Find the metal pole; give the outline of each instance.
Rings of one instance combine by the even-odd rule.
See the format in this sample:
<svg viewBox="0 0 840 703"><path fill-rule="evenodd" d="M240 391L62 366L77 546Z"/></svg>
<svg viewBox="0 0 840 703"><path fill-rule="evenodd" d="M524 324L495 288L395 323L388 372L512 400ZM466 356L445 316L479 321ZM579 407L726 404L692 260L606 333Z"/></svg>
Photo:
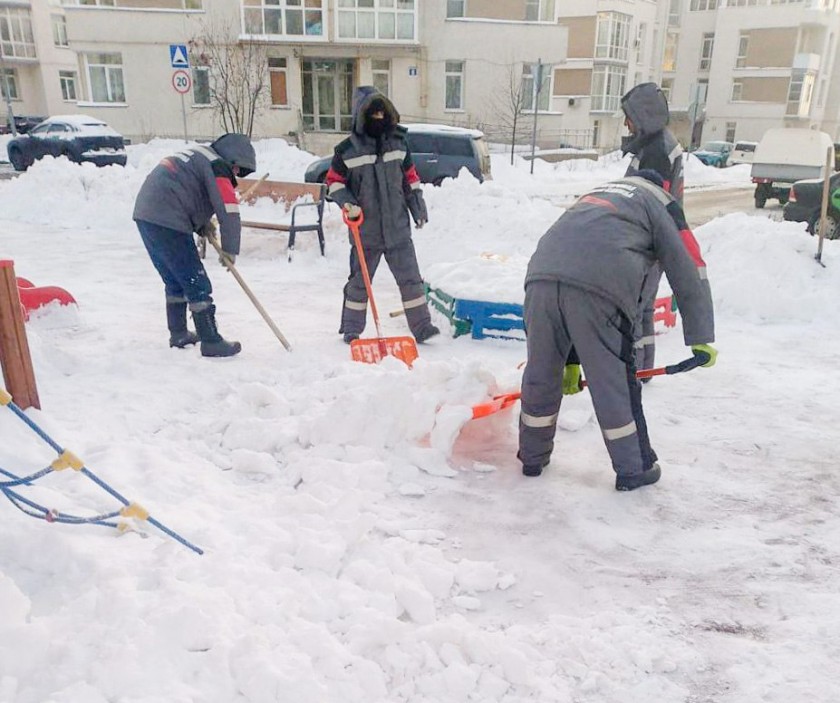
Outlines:
<svg viewBox="0 0 840 703"><path fill-rule="evenodd" d="M12 135L16 137L18 134L16 127L10 93L10 85L11 85L9 77L6 73L6 67L4 62L0 62L0 70L1 68L3 73L4 93L5 100L7 107L8 119Z"/></svg>
<svg viewBox="0 0 840 703"><path fill-rule="evenodd" d="M184 95L182 92L180 95L181 99L182 115L183 122L184 136L185 142L188 142L187 120Z"/></svg>
<svg viewBox="0 0 840 703"><path fill-rule="evenodd" d="M542 78L542 66L541 59L538 59L536 74L534 80L533 100L534 116L532 136L531 147L531 154L530 173L533 174L534 170L534 163L537 129L539 102L539 98L541 90Z"/></svg>
<svg viewBox="0 0 840 703"><path fill-rule="evenodd" d="M824 266L821 260L825 235L827 224L827 219L828 203L830 191L830 176L832 172L834 148L828 146L826 154L826 161L824 173L824 182L822 194L821 211L819 230L819 237L818 250L815 256L816 261Z"/></svg>

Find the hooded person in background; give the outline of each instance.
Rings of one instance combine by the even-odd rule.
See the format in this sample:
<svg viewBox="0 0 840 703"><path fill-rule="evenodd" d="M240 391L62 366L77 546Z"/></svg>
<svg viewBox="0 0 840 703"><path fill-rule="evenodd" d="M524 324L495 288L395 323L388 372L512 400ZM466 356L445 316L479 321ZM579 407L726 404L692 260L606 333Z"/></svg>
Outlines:
<svg viewBox="0 0 840 703"><path fill-rule="evenodd" d="M361 212L365 218L359 232L371 280L383 255L399 287L408 325L416 340L421 343L440 333L432 323L412 239L411 217L419 230L428 221L428 215L418 176L406 139L406 130L398 124L400 116L392 103L372 86L363 86L356 89L353 98L353 117L351 134L336 146L332 162L326 178L330 198L341 206L350 219L357 219ZM340 331L348 344L359 338L365 328L368 299L356 251L351 239L350 274L345 288Z"/></svg>
<svg viewBox="0 0 840 703"><path fill-rule="evenodd" d="M222 266L233 264L239 251L241 230L238 200L236 194L237 176L245 176L257 169L255 152L248 136L229 132L207 146L195 145L162 160L147 177L137 197L133 217L152 262L164 282L170 347L180 348L201 342L201 355L212 357L225 357L237 354L241 349L239 342L227 342L219 333L216 325L211 283L195 246L193 232L203 236L214 233L215 227L211 219L215 213L221 230ZM191 311L197 334L187 329L187 305Z"/></svg>
<svg viewBox="0 0 840 703"><path fill-rule="evenodd" d="M653 263L660 263L668 276L683 313L684 340L704 367L715 364L713 305L704 262L691 232L674 224L680 215L676 201L646 176L657 174L642 170L639 175L604 184L582 197L555 222L538 244L528 266L524 312L528 358L522 381L519 454L525 476L538 476L550 461L562 395L579 392L582 364L598 421L616 476L616 490L629 491L659 481L660 468L650 443L641 402L641 387L635 377L633 323L644 278Z"/></svg>
<svg viewBox="0 0 840 703"><path fill-rule="evenodd" d="M657 171L662 180L662 187L683 207L684 175L683 150L671 131L667 128L670 118L667 100L662 91L654 82L638 84L622 97L621 106L625 116L625 124L632 135L622 140L622 152L634 154L625 176L632 176L643 170ZM636 339L637 368L642 369L653 369L655 358L654 316L654 305L661 277L661 269L654 265L646 279L640 301L640 313L637 318Z"/></svg>

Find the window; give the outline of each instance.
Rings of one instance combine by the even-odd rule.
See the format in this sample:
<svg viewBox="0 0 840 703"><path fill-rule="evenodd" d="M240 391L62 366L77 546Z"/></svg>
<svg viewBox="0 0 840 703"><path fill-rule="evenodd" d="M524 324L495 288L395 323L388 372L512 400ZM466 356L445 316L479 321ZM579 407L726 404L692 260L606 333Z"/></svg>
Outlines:
<svg viewBox="0 0 840 703"><path fill-rule="evenodd" d="M601 127L601 121L596 119L597 120L593 120L592 141L591 146L596 148L599 146L599 142Z"/></svg>
<svg viewBox="0 0 840 703"><path fill-rule="evenodd" d="M733 81L732 88L731 97L731 101L735 102L742 100L743 90L743 82L735 80L737 81Z"/></svg>
<svg viewBox="0 0 840 703"><path fill-rule="evenodd" d="M256 35L317 36L322 36L324 13L323 0L242 0L243 8L243 23L245 34Z"/></svg>
<svg viewBox="0 0 840 703"><path fill-rule="evenodd" d="M32 29L30 13L28 8L0 7L0 57L15 58L36 58L36 51Z"/></svg>
<svg viewBox="0 0 840 703"><path fill-rule="evenodd" d="M647 25L644 23L639 23L637 30L635 42L635 47L637 52L637 56L641 59L644 55L645 49L645 43L647 31Z"/></svg>
<svg viewBox="0 0 840 703"><path fill-rule="evenodd" d="M718 4L718 0L691 0L690 7L689 9L692 11L700 11L715 10Z"/></svg>
<svg viewBox="0 0 840 703"><path fill-rule="evenodd" d="M353 90L354 62L350 60L312 60L303 60L301 69L302 83L302 105L301 109L304 128L310 130L347 132L352 126L352 107L351 103Z"/></svg>
<svg viewBox="0 0 840 703"><path fill-rule="evenodd" d="M0 96L4 99L8 98L14 100L18 100L19 98L16 69L10 68L0 68Z"/></svg>
<svg viewBox="0 0 840 703"><path fill-rule="evenodd" d="M732 143L734 143L735 139L737 123L735 122L725 122L725 141Z"/></svg>
<svg viewBox="0 0 840 703"><path fill-rule="evenodd" d="M407 135L408 146L413 154L434 154L438 153L438 148L436 140L433 135L413 132L409 132Z"/></svg>
<svg viewBox="0 0 840 703"><path fill-rule="evenodd" d="M631 16L625 14L613 12L599 12L597 18L597 30L595 52L595 58L618 59L626 62L628 50L629 32Z"/></svg>
<svg viewBox="0 0 840 703"><path fill-rule="evenodd" d="M416 19L415 0L338 0L338 38L343 39L402 40L414 41Z"/></svg>
<svg viewBox="0 0 840 703"><path fill-rule="evenodd" d="M92 102L99 103L125 103L125 95L121 53L96 53L85 55L89 88L89 97Z"/></svg>
<svg viewBox="0 0 840 703"><path fill-rule="evenodd" d="M703 39L701 53L700 65L699 67L701 71L707 71L710 69L714 43L714 33L707 33L703 35Z"/></svg>
<svg viewBox="0 0 840 703"><path fill-rule="evenodd" d="M759 0L729 0L728 5L730 7L734 7L755 6L759 4Z"/></svg>
<svg viewBox="0 0 840 703"><path fill-rule="evenodd" d="M466 0L447 0L446 15L447 18L461 18L465 16L465 8Z"/></svg>
<svg viewBox="0 0 840 703"><path fill-rule="evenodd" d="M661 89L666 99L670 103L671 101L671 97L673 89L674 80L672 77L667 79L662 79L661 84Z"/></svg>
<svg viewBox="0 0 840 703"><path fill-rule="evenodd" d="M115 0L76 0L76 4L87 6L106 6L115 7Z"/></svg>
<svg viewBox="0 0 840 703"><path fill-rule="evenodd" d="M274 106L288 106L287 81L287 59L283 57L269 57L268 60L270 84L271 104Z"/></svg>
<svg viewBox="0 0 840 703"><path fill-rule="evenodd" d="M749 45L749 34L741 34L739 38L739 43L735 66L737 68L743 68L746 66L747 56Z"/></svg>
<svg viewBox="0 0 840 703"><path fill-rule="evenodd" d="M193 87L193 105L198 106L206 106L211 104L210 70L208 66L195 66L191 68Z"/></svg>
<svg viewBox="0 0 840 703"><path fill-rule="evenodd" d="M523 110L534 110L534 100L536 94L538 110L548 111L549 107L551 94L551 78L553 73L552 66L545 64L523 64L523 71L522 84ZM542 71L538 79L538 69Z"/></svg>
<svg viewBox="0 0 840 703"><path fill-rule="evenodd" d="M668 27L679 27L681 23L682 0L670 0L669 8L668 23Z"/></svg>
<svg viewBox="0 0 840 703"><path fill-rule="evenodd" d="M620 106L620 100L625 91L626 75L626 67L611 65L596 65L593 69L591 94L592 98L592 111L616 112Z"/></svg>
<svg viewBox="0 0 840 703"><path fill-rule="evenodd" d="M60 70L59 75L62 97L63 101L77 101L76 82L76 71L68 71Z"/></svg>
<svg viewBox="0 0 840 703"><path fill-rule="evenodd" d="M464 62L460 61L445 61L445 110L463 110L464 75Z"/></svg>
<svg viewBox="0 0 840 703"><path fill-rule="evenodd" d="M666 36L663 59L662 70L666 72L672 72L676 70L677 59L678 39L679 36L677 32L669 31Z"/></svg>
<svg viewBox="0 0 840 703"><path fill-rule="evenodd" d="M525 21L534 21L553 22L555 18L554 16L555 4L554 0L526 0L526 10Z"/></svg>
<svg viewBox="0 0 840 703"><path fill-rule="evenodd" d="M381 93L387 97L390 95L390 82L391 64L389 60L383 60L373 59L372 64L373 84L377 89Z"/></svg>
<svg viewBox="0 0 840 703"><path fill-rule="evenodd" d="M438 153L450 156L469 157L473 157L474 153L471 138L458 137L454 136L438 136L437 140L439 151Z"/></svg>
<svg viewBox="0 0 840 703"><path fill-rule="evenodd" d="M786 116L807 117L810 111L811 103L815 81L815 75L802 69L792 69L787 100L787 105Z"/></svg>
<svg viewBox="0 0 840 703"><path fill-rule="evenodd" d="M59 15L55 14L51 16L54 46L64 47L68 47L67 32L66 19L64 15Z"/></svg>

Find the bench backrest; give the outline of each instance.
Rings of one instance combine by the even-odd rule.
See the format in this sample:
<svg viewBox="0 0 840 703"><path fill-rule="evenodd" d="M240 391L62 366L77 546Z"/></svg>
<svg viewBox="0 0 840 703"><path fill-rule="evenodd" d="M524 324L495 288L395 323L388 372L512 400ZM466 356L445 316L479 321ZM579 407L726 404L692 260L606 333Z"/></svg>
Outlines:
<svg viewBox="0 0 840 703"><path fill-rule="evenodd" d="M303 196L310 195L316 203L323 201L325 194L325 187L321 184L317 184L264 180L249 194L246 203L251 204L260 197L270 197L273 202L284 201L290 205ZM238 188L240 193L245 193L256 183L258 179L238 179Z"/></svg>

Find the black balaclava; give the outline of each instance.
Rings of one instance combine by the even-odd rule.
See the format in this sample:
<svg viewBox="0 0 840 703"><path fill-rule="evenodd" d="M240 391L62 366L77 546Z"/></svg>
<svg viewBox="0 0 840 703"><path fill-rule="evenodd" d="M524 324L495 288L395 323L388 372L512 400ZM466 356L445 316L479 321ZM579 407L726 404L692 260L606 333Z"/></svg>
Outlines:
<svg viewBox="0 0 840 703"><path fill-rule="evenodd" d="M382 100L378 99L374 99L365 111L364 128L365 133L369 136L376 139L380 138L392 127L390 114ZM384 115L382 119L375 119L372 117L373 113L382 111Z"/></svg>

